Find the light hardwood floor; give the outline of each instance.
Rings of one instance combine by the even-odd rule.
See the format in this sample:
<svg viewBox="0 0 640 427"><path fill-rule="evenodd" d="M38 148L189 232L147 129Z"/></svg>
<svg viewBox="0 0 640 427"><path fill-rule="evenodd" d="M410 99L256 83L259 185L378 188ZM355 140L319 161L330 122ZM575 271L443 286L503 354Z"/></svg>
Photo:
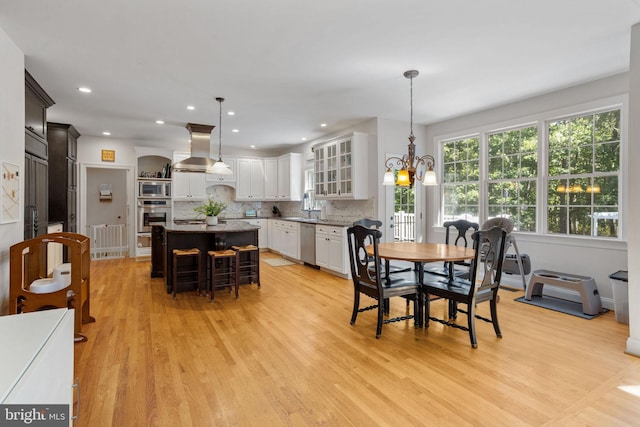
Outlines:
<svg viewBox="0 0 640 427"><path fill-rule="evenodd" d="M175 301L164 290L163 279L149 279L150 263L130 260L93 261L91 268L91 310L97 321L82 328L89 341L75 345L75 369L81 385L80 426L116 426L335 425L524 426L607 426L640 425L640 359L623 353L629 327L616 322L612 311L590 321L512 301L523 293L502 290L498 311L504 338L496 339L491 324L477 322L479 348L471 349L467 332L432 323L428 330L416 330L411 321L384 325L381 339L375 340L375 312L361 313L355 326L349 325L353 296L352 282L300 265L274 267L261 263L262 287L241 287L239 301L224 291L218 292L214 303L190 293L180 293ZM392 303L392 314L406 311L403 300ZM431 307L440 316L445 308L439 301ZM623 390L623 386L635 386L636 395ZM478 311L487 315L487 304L481 304ZM265 253L262 259L276 255Z"/></svg>

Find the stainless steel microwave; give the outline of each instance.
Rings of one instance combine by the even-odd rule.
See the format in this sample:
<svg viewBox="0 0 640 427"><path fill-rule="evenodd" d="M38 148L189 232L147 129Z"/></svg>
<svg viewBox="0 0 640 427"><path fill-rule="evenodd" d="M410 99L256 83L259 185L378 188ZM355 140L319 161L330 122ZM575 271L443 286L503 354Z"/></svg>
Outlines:
<svg viewBox="0 0 640 427"><path fill-rule="evenodd" d="M138 198L171 198L171 181L154 181L138 180Z"/></svg>

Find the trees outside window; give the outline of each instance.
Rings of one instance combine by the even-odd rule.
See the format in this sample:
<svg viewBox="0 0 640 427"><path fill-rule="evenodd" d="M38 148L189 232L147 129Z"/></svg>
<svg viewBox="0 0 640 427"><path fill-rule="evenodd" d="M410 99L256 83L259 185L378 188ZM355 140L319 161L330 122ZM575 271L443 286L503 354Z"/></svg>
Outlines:
<svg viewBox="0 0 640 427"><path fill-rule="evenodd" d="M508 217L514 220L516 230L522 232L543 232L555 234L620 238L619 222L620 194L621 107L570 116L545 122L543 135L539 135L542 121L505 130L487 132L470 137L441 140L442 156L442 221L465 219L480 223L489 218ZM546 159L546 171L540 163ZM536 223L543 218L543 224Z"/></svg>
<svg viewBox="0 0 640 427"><path fill-rule="evenodd" d="M618 237L618 223L619 199L618 188L620 161L620 109L613 110L553 121L548 124L548 171L547 206L547 229L548 233L610 237Z"/></svg>
<svg viewBox="0 0 640 427"><path fill-rule="evenodd" d="M515 230L519 231L536 232L536 207L538 164L538 128L534 125L516 129L488 134L488 218L501 217L508 217L514 220Z"/></svg>
<svg viewBox="0 0 640 427"><path fill-rule="evenodd" d="M445 141L443 145L443 221L449 221L459 219L464 219L475 222L479 221L480 208L479 191L480 178L479 155L479 137L474 137Z"/></svg>

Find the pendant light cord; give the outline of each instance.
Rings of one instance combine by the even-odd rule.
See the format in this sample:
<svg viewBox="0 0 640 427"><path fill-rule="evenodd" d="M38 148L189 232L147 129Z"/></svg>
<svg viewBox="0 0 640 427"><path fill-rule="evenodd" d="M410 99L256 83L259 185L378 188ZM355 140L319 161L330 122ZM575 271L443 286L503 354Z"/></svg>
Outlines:
<svg viewBox="0 0 640 427"><path fill-rule="evenodd" d="M219 97L215 99L219 102L219 128L219 160L221 160L221 135L222 131L221 127L222 107L222 103L225 99Z"/></svg>

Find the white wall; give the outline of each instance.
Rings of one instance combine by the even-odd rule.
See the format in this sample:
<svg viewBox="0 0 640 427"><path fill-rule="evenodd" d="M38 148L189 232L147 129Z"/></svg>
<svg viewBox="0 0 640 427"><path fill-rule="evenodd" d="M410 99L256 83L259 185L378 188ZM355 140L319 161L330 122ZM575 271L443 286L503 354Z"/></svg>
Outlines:
<svg viewBox="0 0 640 427"><path fill-rule="evenodd" d="M6 161L20 166L20 171L24 172L24 144L25 138L24 124L25 120L24 95L24 55L0 27L0 57L2 61L0 68L0 161ZM23 233L24 221L22 217L19 222L14 223L0 224L0 314L7 314L9 306L9 250L10 246L23 240ZM20 196L20 204L24 207L24 192L21 187ZM21 178L21 186L24 187L24 178ZM21 217L24 212L21 208Z"/></svg>
<svg viewBox="0 0 640 427"><path fill-rule="evenodd" d="M591 276L595 278L603 304L606 308L613 308L612 290L608 275L616 271L627 268L627 246L625 241L605 241L587 238L569 238L561 236L545 236L516 233L517 244L521 253L530 254L533 269L545 269ZM603 79L525 100L428 126L427 131L431 152L437 153L436 141L443 136L464 135L477 130L484 131L497 124L515 122L548 112L558 111L578 105L584 105L611 98L626 99L630 75L624 73ZM440 191L434 191L429 197L430 212L428 216L428 241L444 241L444 234L439 226L437 213L440 202ZM568 294L562 290L544 287L551 293L579 301L577 294ZM517 287L520 278L512 276L504 278L506 282ZM623 190L623 211L627 205ZM623 120L623 126L629 124ZM627 189L625 183L622 190Z"/></svg>

